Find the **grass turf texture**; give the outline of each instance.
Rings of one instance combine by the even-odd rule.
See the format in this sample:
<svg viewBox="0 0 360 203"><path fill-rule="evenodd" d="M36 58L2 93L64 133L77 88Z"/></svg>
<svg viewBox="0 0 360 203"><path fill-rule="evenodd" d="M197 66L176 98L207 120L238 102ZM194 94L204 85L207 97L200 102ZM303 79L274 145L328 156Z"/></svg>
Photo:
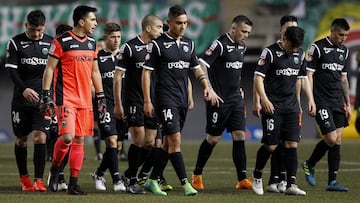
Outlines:
<svg viewBox="0 0 360 203"><path fill-rule="evenodd" d="M45 202L49 203L64 202L99 202L103 203L108 202L166 202L293 202L356 202L359 200L360 186L360 140L352 140L344 141L341 150L341 162L340 171L337 179L340 184L349 187L349 192L326 192L325 190L327 183L327 155L317 164L315 174L317 185L314 187L309 186L305 181L301 164L303 160L309 157L317 141L315 140L306 140L299 143L298 154L299 166L298 164L297 185L308 193L306 196L287 196L283 194L278 194L266 193L262 196L258 196L250 190L235 190L236 174L231 155L232 146L232 142L220 142L216 147L204 170L203 178L205 187L197 196L185 197L182 189L170 162L165 171L165 176L170 184L174 186L174 190L168 192L168 196L156 196L149 192L143 195L133 195L121 192L113 192L111 177L107 171L105 177L107 181L107 191L96 191L93 180L91 178L90 173L94 172L98 166L99 162L94 159L95 155L94 148L92 143L86 143L85 148L85 158L83 168L80 175L79 184L84 191L88 192L88 196L73 196L65 195L65 192L48 192L44 193L34 192L22 192L18 179L19 179L13 152L14 143L4 143L0 144L0 202ZM183 154L186 164L187 173L190 181L198 150L201 140L194 141L184 141L182 145ZM248 171L248 176L250 177L255 164L256 151L260 145L259 142L247 142L246 144ZM31 143L28 153L28 165L30 175L33 179L32 152L33 148ZM269 175L270 160L269 160L264 171L263 179L264 189L267 183ZM127 166L127 162L121 161L119 163L121 175ZM44 178L46 180L50 165L47 161ZM67 182L69 171L66 166L65 173ZM128 142L125 148L128 149Z"/></svg>

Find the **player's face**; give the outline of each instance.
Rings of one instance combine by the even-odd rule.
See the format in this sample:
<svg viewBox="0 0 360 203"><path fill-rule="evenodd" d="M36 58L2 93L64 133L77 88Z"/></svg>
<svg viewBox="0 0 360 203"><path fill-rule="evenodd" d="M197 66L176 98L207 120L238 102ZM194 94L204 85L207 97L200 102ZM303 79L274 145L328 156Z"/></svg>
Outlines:
<svg viewBox="0 0 360 203"><path fill-rule="evenodd" d="M29 38L33 40L39 40L42 36L45 30L45 25L37 26L36 26L26 23L25 25L26 29L26 33Z"/></svg>
<svg viewBox="0 0 360 203"><path fill-rule="evenodd" d="M183 14L183 15L178 16L174 18L168 19L169 30L169 34L173 37L175 38L179 38L183 36L184 36L188 23L188 19L187 15Z"/></svg>
<svg viewBox="0 0 360 203"><path fill-rule="evenodd" d="M299 47L294 47L291 42L286 39L286 37L283 37L283 41L282 41L281 45L284 50L288 55L292 55L293 53L298 52Z"/></svg>
<svg viewBox="0 0 360 203"><path fill-rule="evenodd" d="M84 31L87 34L92 34L97 25L97 20L94 12L89 12L87 16L83 19L84 23L83 25Z"/></svg>
<svg viewBox="0 0 360 203"><path fill-rule="evenodd" d="M333 29L332 31L331 29L330 40L334 45L340 45L344 43L344 42L347 38L349 34L349 30L347 31L346 31L342 29Z"/></svg>
<svg viewBox="0 0 360 203"><path fill-rule="evenodd" d="M280 32L280 40L283 40L283 36L285 32L288 27L293 27L291 26L296 27L298 26L298 23L294 21L289 21L287 22L282 26L281 25Z"/></svg>
<svg viewBox="0 0 360 203"><path fill-rule="evenodd" d="M119 31L115 31L117 32L112 32L108 35L105 36L106 47L109 51L113 51L119 48L121 40L121 32Z"/></svg>
<svg viewBox="0 0 360 203"><path fill-rule="evenodd" d="M248 38L250 33L252 29L252 26L248 25L244 23L239 24L241 25L233 25L232 30L232 36L234 41L238 43L244 43L247 38Z"/></svg>
<svg viewBox="0 0 360 203"><path fill-rule="evenodd" d="M154 24L150 26L150 33L149 31L150 37L151 39L155 39L159 37L163 32L163 24L160 20L156 20L152 23Z"/></svg>

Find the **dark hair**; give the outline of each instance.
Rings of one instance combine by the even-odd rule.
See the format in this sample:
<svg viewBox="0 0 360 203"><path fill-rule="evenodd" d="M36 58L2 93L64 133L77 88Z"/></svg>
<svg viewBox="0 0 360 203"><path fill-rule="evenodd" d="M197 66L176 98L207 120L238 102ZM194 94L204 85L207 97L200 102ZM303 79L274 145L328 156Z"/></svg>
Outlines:
<svg viewBox="0 0 360 203"><path fill-rule="evenodd" d="M290 22L294 22L298 23L298 20L296 16L288 15L283 16L280 20L280 26L286 25L285 24L285 23Z"/></svg>
<svg viewBox="0 0 360 203"><path fill-rule="evenodd" d="M96 8L82 5L81 5L79 6L78 6L74 9L73 14L73 18L74 26L77 26L80 19L81 19L85 18L88 14L88 13L92 12L96 12L97 10Z"/></svg>
<svg viewBox="0 0 360 203"><path fill-rule="evenodd" d="M343 18L337 18L335 19L334 19L331 25L331 28L334 29L339 29L339 28L344 30L347 31L351 28L350 27L347 21Z"/></svg>
<svg viewBox="0 0 360 203"><path fill-rule="evenodd" d="M34 26L41 26L45 25L46 19L45 15L44 14L41 10L33 10L35 11L31 11L27 16L27 23Z"/></svg>
<svg viewBox="0 0 360 203"><path fill-rule="evenodd" d="M305 33L303 29L299 27L292 26L287 28L284 35L286 39L287 40L291 43L292 47L298 47L302 46L304 39L304 35Z"/></svg>
<svg viewBox="0 0 360 203"><path fill-rule="evenodd" d="M106 23L104 27L104 34L107 35L112 33L113 32L121 31L121 26L115 23Z"/></svg>
<svg viewBox="0 0 360 203"><path fill-rule="evenodd" d="M251 20L247 17L243 15L239 15L237 16L233 19L232 23L234 23L238 25L241 25L239 24L244 23L250 26L254 25L253 24Z"/></svg>
<svg viewBox="0 0 360 203"><path fill-rule="evenodd" d="M61 35L67 31L71 30L72 28L72 27L66 24L60 24L60 25L56 27L56 35Z"/></svg>
<svg viewBox="0 0 360 203"><path fill-rule="evenodd" d="M168 18L173 18L177 17L181 15L187 15L186 11L180 6L178 5L176 5L171 7L170 6L168 14Z"/></svg>
<svg viewBox="0 0 360 203"><path fill-rule="evenodd" d="M169 30L169 25L165 23L163 23L163 31L165 32Z"/></svg>

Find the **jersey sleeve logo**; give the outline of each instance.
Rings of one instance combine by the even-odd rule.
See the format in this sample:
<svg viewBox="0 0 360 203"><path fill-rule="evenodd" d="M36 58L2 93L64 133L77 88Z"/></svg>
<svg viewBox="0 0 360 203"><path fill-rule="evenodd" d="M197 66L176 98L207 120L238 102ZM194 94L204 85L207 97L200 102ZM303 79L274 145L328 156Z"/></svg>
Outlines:
<svg viewBox="0 0 360 203"><path fill-rule="evenodd" d="M218 45L218 43L214 40L210 46L205 52L205 54L209 56L212 55L213 52Z"/></svg>
<svg viewBox="0 0 360 203"><path fill-rule="evenodd" d="M54 52L56 48L57 47L53 44L51 44L49 51L50 54L54 54Z"/></svg>
<svg viewBox="0 0 360 203"><path fill-rule="evenodd" d="M147 47L147 51L148 53L152 53L153 43L152 42L148 44Z"/></svg>

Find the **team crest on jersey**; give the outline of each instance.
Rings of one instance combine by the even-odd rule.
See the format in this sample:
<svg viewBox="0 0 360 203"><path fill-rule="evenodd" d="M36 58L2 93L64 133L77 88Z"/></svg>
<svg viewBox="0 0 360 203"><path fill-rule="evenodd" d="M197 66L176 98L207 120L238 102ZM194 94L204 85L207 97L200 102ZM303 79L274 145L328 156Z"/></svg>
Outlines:
<svg viewBox="0 0 360 203"><path fill-rule="evenodd" d="M294 57L293 60L295 64L299 64L299 58L298 57Z"/></svg>
<svg viewBox="0 0 360 203"><path fill-rule="evenodd" d="M185 45L186 46L183 46L184 53L185 51L186 53L189 52L189 47Z"/></svg>
<svg viewBox="0 0 360 203"><path fill-rule="evenodd" d="M48 48L44 48L43 47L42 52L44 55L48 55L49 51Z"/></svg>
<svg viewBox="0 0 360 203"><path fill-rule="evenodd" d="M88 47L89 49L93 49L93 45L89 42L88 43Z"/></svg>
<svg viewBox="0 0 360 203"><path fill-rule="evenodd" d="M339 59L340 61L344 61L344 57L341 53L341 55L339 55Z"/></svg>

